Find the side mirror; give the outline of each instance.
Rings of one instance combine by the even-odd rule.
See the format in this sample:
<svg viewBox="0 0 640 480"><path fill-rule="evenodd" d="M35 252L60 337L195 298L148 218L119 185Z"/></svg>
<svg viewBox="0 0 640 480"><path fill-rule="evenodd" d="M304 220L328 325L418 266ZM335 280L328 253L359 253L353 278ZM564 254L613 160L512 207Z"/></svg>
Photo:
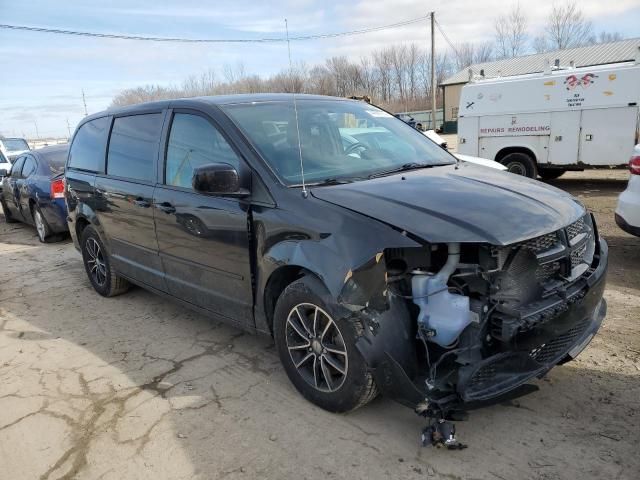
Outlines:
<svg viewBox="0 0 640 480"><path fill-rule="evenodd" d="M216 195L225 196L243 197L249 195L249 191L240 185L240 178L238 172L232 165L225 163L212 163L203 165L194 169L192 180L192 186L197 192Z"/></svg>
<svg viewBox="0 0 640 480"><path fill-rule="evenodd" d="M0 169L0 177L4 177L8 175L8 171L5 169Z"/></svg>

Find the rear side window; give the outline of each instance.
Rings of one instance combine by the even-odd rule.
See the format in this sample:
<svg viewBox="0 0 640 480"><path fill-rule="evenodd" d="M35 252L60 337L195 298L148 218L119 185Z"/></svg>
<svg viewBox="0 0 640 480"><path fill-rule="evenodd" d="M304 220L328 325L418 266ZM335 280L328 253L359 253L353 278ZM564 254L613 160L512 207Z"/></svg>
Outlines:
<svg viewBox="0 0 640 480"><path fill-rule="evenodd" d="M150 182L154 180L154 167L156 160L162 125L162 113L156 113L115 118L109 143L107 162L107 174L109 175Z"/></svg>
<svg viewBox="0 0 640 480"><path fill-rule="evenodd" d="M22 171L22 177L25 178L29 177L29 176L35 172L37 165L35 161L31 156L27 156L25 160L24 165Z"/></svg>
<svg viewBox="0 0 640 480"><path fill-rule="evenodd" d="M176 113L171 126L166 159L165 184L188 188L192 188L192 178L194 169L204 164L211 163L227 163L239 170L240 166L239 158L228 143L216 128L204 118L199 115Z"/></svg>
<svg viewBox="0 0 640 480"><path fill-rule="evenodd" d="M20 174L23 166L24 164L25 157L23 157L25 156L19 157L13 165L11 171L10 176L16 178L20 178Z"/></svg>
<svg viewBox="0 0 640 480"><path fill-rule="evenodd" d="M49 171L52 175L56 175L60 174L64 172L64 167L67 156L67 149L59 149L59 150L44 152L40 152L40 157L48 167Z"/></svg>
<svg viewBox="0 0 640 480"><path fill-rule="evenodd" d="M102 117L83 124L74 137L69 154L69 167L82 170L99 173L104 173L104 157L108 132L110 121L110 117Z"/></svg>

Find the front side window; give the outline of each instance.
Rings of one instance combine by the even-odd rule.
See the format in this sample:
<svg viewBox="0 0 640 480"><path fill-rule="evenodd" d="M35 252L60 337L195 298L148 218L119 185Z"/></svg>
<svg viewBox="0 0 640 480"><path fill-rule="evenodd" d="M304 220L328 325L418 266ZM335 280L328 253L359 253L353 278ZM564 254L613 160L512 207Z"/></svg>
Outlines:
<svg viewBox="0 0 640 480"><path fill-rule="evenodd" d="M70 150L69 154L68 167L96 173L104 173L104 158L109 125L110 127L110 117L102 117L90 121L82 125L75 135Z"/></svg>
<svg viewBox="0 0 640 480"><path fill-rule="evenodd" d="M202 116L190 114L176 113L172 121L167 150L165 176L165 184L187 188L192 188L192 178L194 169L202 165L212 163L227 163L239 170L240 166L240 160L229 144L215 127Z"/></svg>
<svg viewBox="0 0 640 480"><path fill-rule="evenodd" d="M22 177L25 178L29 177L31 175L35 172L37 165L35 161L31 156L27 156L25 160L24 165L22 171Z"/></svg>
<svg viewBox="0 0 640 480"><path fill-rule="evenodd" d="M429 140L421 133L381 109L363 102L299 99L297 103L297 115L292 101L280 101L246 104L222 105L223 110L231 117L286 185L299 185L301 181L300 149L306 181L311 183L337 179L354 180L365 179L369 176L399 169L408 164L423 166L449 165L455 163L455 158Z"/></svg>
<svg viewBox="0 0 640 480"><path fill-rule="evenodd" d="M162 113L153 113L115 118L109 143L107 159L107 174L109 175L131 179L151 182L155 179L154 170L162 125Z"/></svg>

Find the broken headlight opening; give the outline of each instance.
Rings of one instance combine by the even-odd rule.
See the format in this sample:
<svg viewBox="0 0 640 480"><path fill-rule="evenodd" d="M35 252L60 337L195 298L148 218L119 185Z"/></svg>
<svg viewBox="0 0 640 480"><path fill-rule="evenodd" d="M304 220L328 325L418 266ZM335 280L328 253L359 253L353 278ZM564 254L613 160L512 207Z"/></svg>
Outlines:
<svg viewBox="0 0 640 480"><path fill-rule="evenodd" d="M467 410L517 397L538 389L527 381L544 376L553 366L572 359L586 346L600 326L606 310L606 304L602 299L607 259L607 245L598 236L595 224L589 213L561 230L507 246L451 243L414 248L385 250L386 290L390 310L397 322L400 312L406 311L409 319L398 338L405 337L412 343L408 353L392 346L387 339L384 353L375 357L369 345L369 358L376 358L373 363L377 382L383 391L432 421L423 432L423 443L455 449L465 447L455 439L455 428L448 422L465 419ZM384 315L371 315L369 324L385 330ZM368 342L375 342L376 331L371 329Z"/></svg>

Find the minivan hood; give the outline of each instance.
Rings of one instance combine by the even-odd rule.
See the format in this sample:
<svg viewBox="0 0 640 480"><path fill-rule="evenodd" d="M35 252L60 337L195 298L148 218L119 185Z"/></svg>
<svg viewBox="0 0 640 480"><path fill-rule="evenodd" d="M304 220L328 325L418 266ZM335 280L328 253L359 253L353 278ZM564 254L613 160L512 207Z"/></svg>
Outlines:
<svg viewBox="0 0 640 480"><path fill-rule="evenodd" d="M554 187L520 176L484 167L462 163L458 166L443 166L411 171L370 180L340 185L314 188L311 193L314 197L368 216L406 231L430 243L453 242L479 242L497 245L508 245L558 230L577 220L585 213L584 207L570 195Z"/></svg>

